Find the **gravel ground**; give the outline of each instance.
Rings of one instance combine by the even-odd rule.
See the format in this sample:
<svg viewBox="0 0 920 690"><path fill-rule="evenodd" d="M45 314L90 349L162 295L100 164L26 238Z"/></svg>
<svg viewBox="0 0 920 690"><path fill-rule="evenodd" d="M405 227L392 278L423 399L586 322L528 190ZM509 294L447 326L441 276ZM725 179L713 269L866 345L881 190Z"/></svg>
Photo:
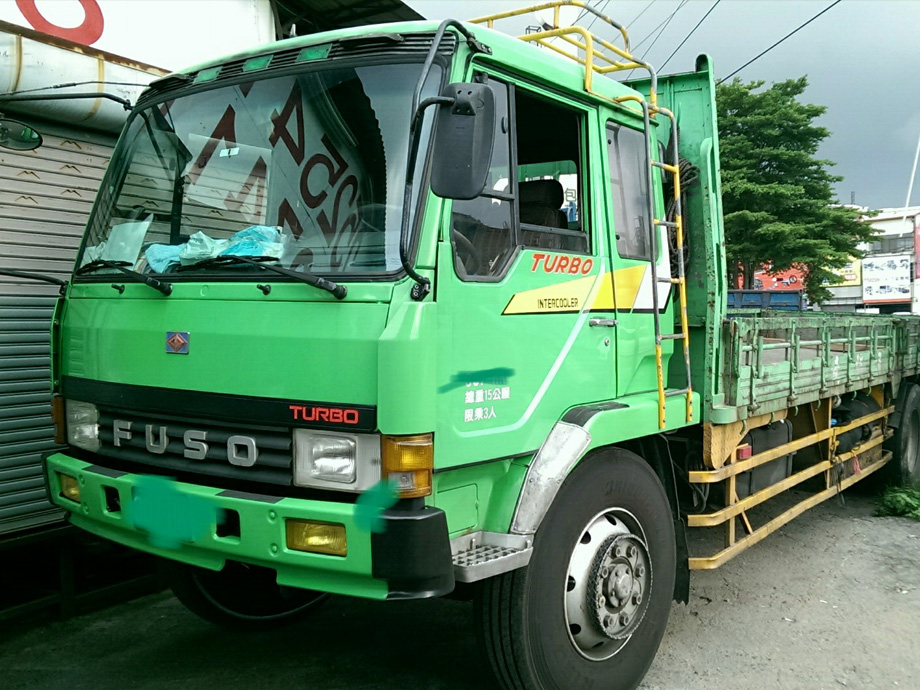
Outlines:
<svg viewBox="0 0 920 690"><path fill-rule="evenodd" d="M715 571L693 573L689 606L675 605L659 653L641 688L648 690L701 690L746 688L841 689L920 688L920 523L903 518L873 518L874 501L848 493L845 507L830 499Z"/></svg>
<svg viewBox="0 0 920 690"><path fill-rule="evenodd" d="M744 690L767 687L812 690L850 688L920 688L920 524L901 518L873 518L870 499L850 496L845 507L829 500L716 571L693 574L690 606L674 605L663 645L643 685L643 690ZM309 622L270 633L243 635L221 631L195 618L165 592L72 620L29 627L11 625L0 631L0 688L7 690L58 688L70 690L188 688L225 690L270 688L403 690L407 689L453 690L495 688L474 641L469 604L457 601L389 603L333 599Z"/></svg>

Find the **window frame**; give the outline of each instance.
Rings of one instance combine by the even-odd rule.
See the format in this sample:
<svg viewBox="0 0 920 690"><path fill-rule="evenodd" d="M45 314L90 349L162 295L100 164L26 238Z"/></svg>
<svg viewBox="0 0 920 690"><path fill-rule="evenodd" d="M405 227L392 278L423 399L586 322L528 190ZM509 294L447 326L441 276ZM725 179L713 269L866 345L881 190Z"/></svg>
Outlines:
<svg viewBox="0 0 920 690"><path fill-rule="evenodd" d="M605 193L610 204L608 218L612 221L613 235L610 242L617 258L628 260L659 263L662 257L663 248L660 236L655 239L654 246L648 246L648 255L640 256L621 252L617 236L619 230L616 220L617 208L611 186L611 176L613 159L610 150L611 144L607 143L607 137L612 127L630 130L642 136L646 141L653 160L656 160L654 153L657 149L657 139L650 138L651 132L646 134L640 120L634 123L608 116L604 120L603 131L605 143L606 163L606 178ZM646 207L650 206L657 215L660 196L655 189L660 187L660 176L653 171L648 189L648 199L646 199ZM656 233L653 217L647 219L647 224L646 228L647 238ZM653 256L653 248L658 251ZM651 233L648 232L650 225Z"/></svg>
<svg viewBox="0 0 920 690"><path fill-rule="evenodd" d="M463 282L497 283L504 280L520 254L527 250L540 250L578 256L595 256L597 241L590 230L587 188L591 185L587 140L589 136L589 118L598 112L596 106L571 99L544 86L542 92L537 91L538 84L529 83L512 75L479 68L474 71L473 81L493 81L503 83L508 88L509 148L509 191L503 192L487 188L476 198L488 198L511 203L511 225L513 245L509 247L510 252L499 272L491 275L462 275L458 270L452 239L453 200L449 212L452 220L447 223L447 239L450 246L455 275ZM575 164L579 183L577 205L578 203L580 230L563 229L522 222L520 218L520 198L518 187L520 181L518 135L518 95L519 89L530 98L543 101L558 109L570 112L575 116L578 132ZM585 250L559 249L548 250L524 243L524 232L529 231L569 237L585 238Z"/></svg>

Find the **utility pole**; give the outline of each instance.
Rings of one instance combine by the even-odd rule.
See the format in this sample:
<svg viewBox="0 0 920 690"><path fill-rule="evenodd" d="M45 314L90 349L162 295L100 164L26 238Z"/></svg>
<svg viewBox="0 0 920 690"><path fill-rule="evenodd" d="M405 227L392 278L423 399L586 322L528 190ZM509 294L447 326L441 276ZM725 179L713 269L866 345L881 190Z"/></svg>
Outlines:
<svg viewBox="0 0 920 690"><path fill-rule="evenodd" d="M907 209L910 204L910 200L913 186L918 163L918 159L920 159L920 136L918 136L918 142L909 183L905 205L904 215L901 221L906 220L907 214Z"/></svg>

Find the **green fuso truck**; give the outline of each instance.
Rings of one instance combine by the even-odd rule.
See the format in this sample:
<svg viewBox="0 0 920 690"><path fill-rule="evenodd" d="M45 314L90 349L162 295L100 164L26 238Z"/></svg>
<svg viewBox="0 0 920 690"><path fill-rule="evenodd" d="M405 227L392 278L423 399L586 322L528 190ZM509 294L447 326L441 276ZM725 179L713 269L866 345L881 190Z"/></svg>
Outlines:
<svg viewBox="0 0 920 690"><path fill-rule="evenodd" d="M690 570L715 568L814 505L884 468L894 481L917 482L920 443L919 318L728 311L712 69L704 56L692 72L664 77L630 54L627 35L616 21L576 4L622 37L611 43L576 25L513 38L491 28L496 19L389 24L293 38L181 71L150 84L133 108L110 164L53 323L53 400L62 448L44 459L48 493L80 529L162 557L174 593L194 612L222 625L261 627L307 616L329 593L383 600L470 595L492 669L506 689L634 688L653 661L673 600L687 601ZM715 528L716 539L689 540L687 528ZM635 70L635 81L619 82L607 74Z"/></svg>

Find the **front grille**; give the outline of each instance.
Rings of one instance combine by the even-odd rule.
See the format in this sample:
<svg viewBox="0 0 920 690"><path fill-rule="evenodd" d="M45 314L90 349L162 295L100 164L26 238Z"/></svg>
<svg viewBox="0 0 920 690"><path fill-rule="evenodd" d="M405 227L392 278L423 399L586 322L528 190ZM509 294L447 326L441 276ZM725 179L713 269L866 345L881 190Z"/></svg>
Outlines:
<svg viewBox="0 0 920 690"><path fill-rule="evenodd" d="M155 467L180 476L190 474L285 486L292 486L292 432L286 428L230 424L204 419L180 419L99 408L99 436L101 444L99 455L139 465ZM255 463L247 467L231 464L228 458L227 441L232 436L244 436L253 440L258 451ZM187 431L204 432L208 449L206 456L200 460L185 458L186 446L183 439ZM151 452L147 446L147 425L151 425L153 445L157 446L162 442L161 427L165 427L165 432L168 442L163 453ZM115 445L114 420L130 424L131 439L119 438L120 445Z"/></svg>

